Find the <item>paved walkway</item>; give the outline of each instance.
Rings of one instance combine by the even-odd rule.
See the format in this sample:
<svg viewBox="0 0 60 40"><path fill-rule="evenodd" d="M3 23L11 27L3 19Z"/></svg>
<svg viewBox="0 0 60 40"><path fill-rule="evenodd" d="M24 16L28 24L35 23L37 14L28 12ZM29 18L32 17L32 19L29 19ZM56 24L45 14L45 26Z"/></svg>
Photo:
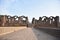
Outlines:
<svg viewBox="0 0 60 40"><path fill-rule="evenodd" d="M18 32L9 33L11 34L4 35L0 37L0 40L37 40L37 39L33 32L31 28L25 28L25 29L17 31Z"/></svg>
<svg viewBox="0 0 60 40"><path fill-rule="evenodd" d="M0 40L60 40L60 38L58 38L50 34L53 34L53 31L52 30L40 29L30 28L26 28L21 30L20 30L16 32L11 33L6 35L0 36ZM54 29L54 31L55 31L55 30ZM60 31L59 30L59 32L60 32ZM46 34L46 32L47 32L47 33ZM51 33L48 33L49 32Z"/></svg>
<svg viewBox="0 0 60 40"><path fill-rule="evenodd" d="M52 29L42 29L40 28L39 29L37 28L36 30L35 28L32 28L33 32L34 32L38 40L60 40L60 38L58 36L60 36L59 32L60 33L60 31L57 31L53 29L53 30ZM56 33L56 32L58 32ZM57 33L58 33L58 34Z"/></svg>

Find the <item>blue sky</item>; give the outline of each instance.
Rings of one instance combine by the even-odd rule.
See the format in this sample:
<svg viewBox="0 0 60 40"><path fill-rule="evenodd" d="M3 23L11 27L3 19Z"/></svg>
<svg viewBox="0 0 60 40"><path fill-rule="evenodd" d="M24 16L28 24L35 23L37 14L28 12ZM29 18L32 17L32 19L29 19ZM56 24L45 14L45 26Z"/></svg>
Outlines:
<svg viewBox="0 0 60 40"><path fill-rule="evenodd" d="M56 16L56 15L60 16L60 1L58 0L0 0L0 14L3 15L16 15L20 16L23 15L28 16L30 21L32 21L30 20L34 17L38 19L39 16Z"/></svg>

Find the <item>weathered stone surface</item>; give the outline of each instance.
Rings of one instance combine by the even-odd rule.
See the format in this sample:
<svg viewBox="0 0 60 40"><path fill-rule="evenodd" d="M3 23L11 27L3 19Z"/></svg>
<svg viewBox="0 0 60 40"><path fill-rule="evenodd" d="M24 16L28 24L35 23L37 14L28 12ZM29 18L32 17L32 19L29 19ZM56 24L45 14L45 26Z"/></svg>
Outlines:
<svg viewBox="0 0 60 40"><path fill-rule="evenodd" d="M32 19L32 23L34 27L59 27L58 23L59 25L59 16L54 17L52 16L48 17L44 16L43 17L39 17L39 20L38 20L34 18Z"/></svg>
<svg viewBox="0 0 60 40"><path fill-rule="evenodd" d="M27 26L28 22L28 17L23 16L19 16L18 18L18 16L14 16L4 15L0 15L0 26ZM24 19L25 17L25 21Z"/></svg>
<svg viewBox="0 0 60 40"><path fill-rule="evenodd" d="M28 18L29 17L23 16L16 16L4 15L0 15L0 26L28 26L29 23ZM59 20L59 16L54 17L52 16L48 17L44 16L43 17L39 17L39 19L38 20L34 18L32 20L32 26L35 27L60 27L59 23L60 25Z"/></svg>

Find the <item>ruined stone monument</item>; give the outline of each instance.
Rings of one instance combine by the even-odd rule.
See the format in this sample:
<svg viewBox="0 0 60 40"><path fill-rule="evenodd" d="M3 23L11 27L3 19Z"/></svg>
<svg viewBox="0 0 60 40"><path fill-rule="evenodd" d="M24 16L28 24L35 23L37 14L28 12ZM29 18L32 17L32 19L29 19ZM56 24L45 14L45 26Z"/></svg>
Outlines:
<svg viewBox="0 0 60 40"><path fill-rule="evenodd" d="M59 16L54 17L52 16L48 17L44 16L43 17L39 17L39 19L38 20L34 18L32 19L32 23L33 27L57 27L55 28L59 27L58 23L59 25Z"/></svg>
<svg viewBox="0 0 60 40"><path fill-rule="evenodd" d="M16 16L4 15L0 15L0 26L27 26L28 24L28 17L22 16Z"/></svg>
<svg viewBox="0 0 60 40"><path fill-rule="evenodd" d="M9 26L7 27L12 26L29 26L30 25L28 19L28 17L24 16L16 16L4 15L0 15L0 26L4 26L2 27ZM32 20L32 25L31 23L32 27L57 27L55 28L60 27L59 22L59 16L54 17L52 16L48 17L44 16L43 17L39 17L39 19L38 20L34 18Z"/></svg>

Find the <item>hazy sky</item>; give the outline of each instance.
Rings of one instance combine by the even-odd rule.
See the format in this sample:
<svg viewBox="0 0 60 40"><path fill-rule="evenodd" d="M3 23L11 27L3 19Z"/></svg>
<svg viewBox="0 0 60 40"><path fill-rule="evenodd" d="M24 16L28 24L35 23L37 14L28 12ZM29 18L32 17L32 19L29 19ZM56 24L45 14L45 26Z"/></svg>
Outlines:
<svg viewBox="0 0 60 40"><path fill-rule="evenodd" d="M30 21L33 17L38 18L40 16L52 16L50 15L55 16L57 15L60 16L60 1L58 0L0 0L0 14L3 15L1 14L6 15L6 14L9 15L18 15L19 16L24 15L29 17L29 19Z"/></svg>

